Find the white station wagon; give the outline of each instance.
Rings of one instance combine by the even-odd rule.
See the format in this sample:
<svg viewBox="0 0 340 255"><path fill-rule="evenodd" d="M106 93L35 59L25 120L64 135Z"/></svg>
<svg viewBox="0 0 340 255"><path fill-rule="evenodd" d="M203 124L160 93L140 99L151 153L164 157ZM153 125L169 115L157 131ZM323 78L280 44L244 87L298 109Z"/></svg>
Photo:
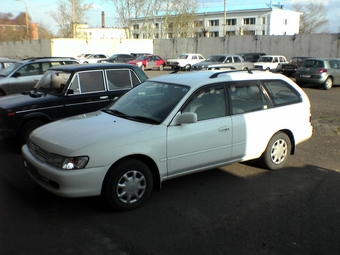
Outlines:
<svg viewBox="0 0 340 255"><path fill-rule="evenodd" d="M41 127L32 132L28 143L22 147L26 169L33 179L44 188L57 195L68 197L78 197L102 195L109 207L119 211L134 209L142 204L149 196L153 188L160 188L163 181L184 175L258 158L266 168L273 170L282 168L286 163L290 155L295 153L298 144L309 139L312 135L310 102L305 93L294 82L282 75L263 71L200 71L181 74L170 74L150 79L129 91L113 103L102 110L60 120Z"/></svg>

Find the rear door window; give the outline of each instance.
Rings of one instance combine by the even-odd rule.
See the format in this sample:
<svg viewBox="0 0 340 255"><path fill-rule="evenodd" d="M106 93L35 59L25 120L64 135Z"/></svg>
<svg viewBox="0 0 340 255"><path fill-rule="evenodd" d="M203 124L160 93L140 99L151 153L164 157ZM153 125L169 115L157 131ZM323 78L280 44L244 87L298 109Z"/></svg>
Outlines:
<svg viewBox="0 0 340 255"><path fill-rule="evenodd" d="M270 96L275 105L276 106L280 106L292 104L301 102L302 100L300 94L291 86L287 83L281 80L268 80L264 81L261 81L266 90Z"/></svg>

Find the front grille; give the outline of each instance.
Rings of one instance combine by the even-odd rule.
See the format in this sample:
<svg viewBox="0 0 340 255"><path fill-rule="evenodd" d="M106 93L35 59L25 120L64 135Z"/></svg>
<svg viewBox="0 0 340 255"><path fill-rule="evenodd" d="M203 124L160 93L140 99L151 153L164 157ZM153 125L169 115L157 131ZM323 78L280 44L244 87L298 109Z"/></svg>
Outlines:
<svg viewBox="0 0 340 255"><path fill-rule="evenodd" d="M36 157L42 161L45 161L49 153L45 150L38 146L30 140L29 139L28 145L30 152Z"/></svg>

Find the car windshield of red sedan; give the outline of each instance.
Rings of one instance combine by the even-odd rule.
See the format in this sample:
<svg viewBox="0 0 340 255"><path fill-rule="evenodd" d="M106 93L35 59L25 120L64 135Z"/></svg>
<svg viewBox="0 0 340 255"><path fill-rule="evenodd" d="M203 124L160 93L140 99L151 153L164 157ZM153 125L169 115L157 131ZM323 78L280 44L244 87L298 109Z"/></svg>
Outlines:
<svg viewBox="0 0 340 255"><path fill-rule="evenodd" d="M145 55L147 56L143 55L141 56L140 56L135 60L145 60L149 58L150 56Z"/></svg>
<svg viewBox="0 0 340 255"><path fill-rule="evenodd" d="M36 91L40 91L46 93L54 94L58 94L62 93L63 89L64 89L67 82L71 75L71 73L67 72L60 71L54 70L48 70L35 86L34 89Z"/></svg>
<svg viewBox="0 0 340 255"><path fill-rule="evenodd" d="M103 111L120 117L142 122L154 124L160 124L169 114L189 90L189 87L186 86L146 81L125 94L111 105L106 108Z"/></svg>

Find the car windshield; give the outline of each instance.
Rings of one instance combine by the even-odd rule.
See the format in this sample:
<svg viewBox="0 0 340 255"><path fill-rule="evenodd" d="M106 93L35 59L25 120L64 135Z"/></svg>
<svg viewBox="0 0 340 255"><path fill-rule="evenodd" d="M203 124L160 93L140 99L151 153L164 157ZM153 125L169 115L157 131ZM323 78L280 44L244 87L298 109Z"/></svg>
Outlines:
<svg viewBox="0 0 340 255"><path fill-rule="evenodd" d="M91 59L93 56L93 54L91 54L85 57L87 59Z"/></svg>
<svg viewBox="0 0 340 255"><path fill-rule="evenodd" d="M273 58L274 57L260 57L258 60L258 62L272 62Z"/></svg>
<svg viewBox="0 0 340 255"><path fill-rule="evenodd" d="M180 54L179 59L187 59L188 57L188 55L181 55Z"/></svg>
<svg viewBox="0 0 340 255"><path fill-rule="evenodd" d="M324 66L324 62L319 60L312 59L310 60L305 60L302 65L304 67L308 67L323 68Z"/></svg>
<svg viewBox="0 0 340 255"><path fill-rule="evenodd" d="M121 117L136 121L154 124L159 124L163 121L189 90L189 87L181 85L177 85L165 83L161 83L150 81L146 81L125 94L111 105L102 111Z"/></svg>
<svg viewBox="0 0 340 255"><path fill-rule="evenodd" d="M108 58L113 59L117 58L117 56L119 55L116 54L112 55Z"/></svg>
<svg viewBox="0 0 340 255"><path fill-rule="evenodd" d="M225 60L225 56L216 55L212 55L214 56L210 56L207 60L206 58L207 63L208 61L217 62L223 62Z"/></svg>
<svg viewBox="0 0 340 255"><path fill-rule="evenodd" d="M71 75L71 73L62 71L54 70L48 70L35 86L34 90L52 94L61 94L67 83L67 82Z"/></svg>
<svg viewBox="0 0 340 255"><path fill-rule="evenodd" d="M14 63L10 65L5 68L0 70L0 76L4 76L6 77L10 74L16 69L21 66L22 66L22 63Z"/></svg>

